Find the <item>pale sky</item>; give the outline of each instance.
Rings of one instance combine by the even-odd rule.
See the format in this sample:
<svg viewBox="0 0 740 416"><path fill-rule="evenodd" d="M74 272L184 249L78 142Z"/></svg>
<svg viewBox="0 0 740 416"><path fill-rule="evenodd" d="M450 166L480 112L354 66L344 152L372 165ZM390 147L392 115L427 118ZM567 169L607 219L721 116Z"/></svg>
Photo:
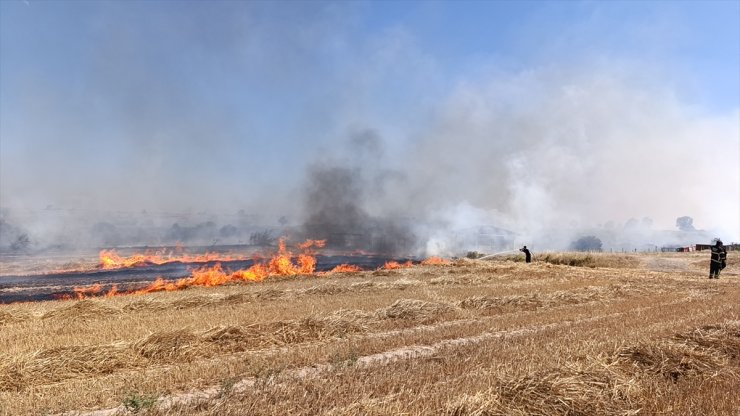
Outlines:
<svg viewBox="0 0 740 416"><path fill-rule="evenodd" d="M42 208L49 205L68 208L201 210L274 209L296 204L307 166L335 152L353 130L376 130L384 142L384 166L403 171L409 184L429 180L465 203L484 211L531 210L530 197L595 223L647 216L668 228L678 215L693 215L699 228L726 227L740 237L740 125L740 1L510 1L334 1L2 1L0 10L0 205L13 209ZM480 155L482 167L460 173L488 176L485 164L506 163L506 172L491 171L489 175L531 175L526 184L502 185L491 179L487 196L504 186L508 195L494 201L474 192L460 191L450 176L427 171L429 162L459 166ZM670 190L671 200L652 196L629 178L621 181L591 165L621 169L632 161L641 167L656 161L644 174L656 180L645 187L675 187L685 169L701 179ZM547 181L565 168L586 179L557 194ZM609 157L642 146L630 139L645 134L650 155ZM460 160L439 158L457 152L456 146L481 148L481 154L460 154ZM579 199L583 192L608 186L609 191ZM656 108L656 124L638 118ZM567 139L548 134L567 124ZM721 184L713 183L710 173L715 169L725 176ZM555 115L568 101L578 103L560 117ZM422 198L430 206L446 209L438 199ZM582 127L586 138L577 140L570 134ZM618 118L627 119L628 129L619 131ZM439 153L428 149L432 142L439 146Z"/></svg>

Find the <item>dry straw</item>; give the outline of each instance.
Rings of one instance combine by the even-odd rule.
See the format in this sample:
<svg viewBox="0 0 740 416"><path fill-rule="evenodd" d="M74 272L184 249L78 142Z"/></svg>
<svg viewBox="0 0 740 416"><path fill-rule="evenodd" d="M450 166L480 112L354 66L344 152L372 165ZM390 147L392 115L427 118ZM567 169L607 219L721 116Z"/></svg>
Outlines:
<svg viewBox="0 0 740 416"><path fill-rule="evenodd" d="M215 304L220 302L224 298L219 297L200 295L190 296L181 298L176 300L172 302L172 307L179 310L182 309L194 308L208 306Z"/></svg>
<svg viewBox="0 0 740 416"><path fill-rule="evenodd" d="M0 373L0 391L16 391L28 386L105 374L124 368L135 368L154 363L166 364L189 362L216 352L235 352L342 337L351 334L366 332L383 320L394 319L417 321L430 321L456 310L451 304L401 298L390 306L371 312L356 310L341 309L324 316L313 316L293 320L275 321L244 326L218 326L200 333L194 333L185 329L153 333L133 342L108 345L63 347L42 350L16 357L3 357ZM97 302L86 300L47 313L44 317L48 319L86 319L103 314L113 314L120 310L104 307ZM136 309L161 306L159 302L135 302L123 308L131 308L134 304Z"/></svg>
<svg viewBox="0 0 740 416"><path fill-rule="evenodd" d="M425 301L412 299L399 299L389 306L378 311L378 316L387 319L401 319L422 322L430 322L440 318L442 315L451 315L457 310L454 306L446 303Z"/></svg>
<svg viewBox="0 0 740 416"><path fill-rule="evenodd" d="M520 377L501 377L490 389L474 394L465 394L447 404L445 414L450 416L491 415L626 415L639 413L632 409L632 397L638 389L633 386L634 381L600 367L593 366L588 368L566 368Z"/></svg>
<svg viewBox="0 0 740 416"><path fill-rule="evenodd" d="M170 307L168 303L161 301L152 300L146 299L140 299L125 305L122 309L125 311L159 311L168 309Z"/></svg>
<svg viewBox="0 0 740 416"><path fill-rule="evenodd" d="M676 381L682 378L699 376L706 377L713 377L720 373L726 373L734 377L737 376L737 367L740 360L740 321L731 321L716 325L705 326L686 333L676 335L670 339L657 342L645 342L638 345L622 349L617 354L616 362L628 367L647 373L654 374Z"/></svg>
<svg viewBox="0 0 740 416"><path fill-rule="evenodd" d="M737 315L737 307L727 304L737 292L730 278L714 282L683 275L632 269L578 269L541 262L529 265L462 259L448 268L389 271L390 278L373 279L371 271L357 276L365 279L302 281L298 284L234 286L206 293L200 290L138 297L6 306L0 312L0 330L11 347L0 353L0 402L10 403L9 413L30 414L109 405L120 398L100 387L102 382L113 391L157 385L170 392L219 382L226 377L276 372L294 366L311 369L331 361L331 354L359 348L357 363L376 363L366 358L426 346L440 338L476 335L490 324L492 331L521 325L523 333L561 318L550 307L585 304L589 307L561 308L575 319L606 311L624 315L630 341L626 347L613 347L613 337L622 337L621 323L610 317L584 326L585 332L542 331L542 336L503 339L501 352L490 356L513 361L542 353L543 348L580 354L585 347L598 358L562 356L521 365L489 366L485 381L467 378L438 397L424 383L425 368L466 368L456 354L438 354L428 361L420 358L404 369L417 379L420 404L384 396L348 397L336 406L337 412L377 414L394 413L469 415L590 414L625 415L662 406L678 390L670 387L740 381L740 321L716 322L716 314L693 313L710 307ZM304 384L296 378L260 386L267 401ZM284 315L278 304L300 298L301 307L316 311L299 319ZM655 302L673 302L653 316L635 311L642 305ZM205 412L239 409L234 403L218 402L201 404ZM408 381L394 368L388 367L388 391L399 392L394 380ZM294 404L316 413L327 409L297 397ZM137 322L148 332L119 332L125 322ZM476 319L502 310L513 312L533 309L537 312ZM443 325L460 316L473 323L453 327ZM40 349L22 344L23 339L41 339ZM696 322L692 331L677 330L685 322ZM620 261L591 257L612 267ZM425 300L399 297L396 291L407 290L405 297L423 296ZM81 400L82 388L96 393ZM291 411L284 405L275 404L278 413ZM470 348L472 361L483 350ZM409 332L433 321L428 330ZM369 365L355 365L358 371L370 371ZM671 330L680 334L655 339ZM690 400L715 400L694 395ZM436 282L461 286L431 286ZM450 353L459 345L449 343ZM158 319L168 310L168 319Z"/></svg>
<svg viewBox="0 0 740 416"><path fill-rule="evenodd" d="M138 365L136 357L132 357L129 351L123 343L117 345L60 347L42 350L26 355L15 357L2 357L0 369L0 391L16 391L29 386L52 383L68 379L88 377L92 375L99 375L110 374L120 369Z"/></svg>
<svg viewBox="0 0 740 416"><path fill-rule="evenodd" d="M15 311L0 311L0 326L7 325L20 322L27 320L30 316L26 313L19 312Z"/></svg>
<svg viewBox="0 0 740 416"><path fill-rule="evenodd" d="M83 300L48 312L43 315L43 319L53 319L65 321L73 321L77 322L91 320L95 319L101 316L115 314L120 312L119 310L105 305L101 301Z"/></svg>
<svg viewBox="0 0 740 416"><path fill-rule="evenodd" d="M198 336L184 329L174 331L154 333L141 340L135 342L132 346L132 350L138 354L149 359L161 362L170 362L174 363L183 361L188 362L198 357L205 356L206 350L206 346Z"/></svg>

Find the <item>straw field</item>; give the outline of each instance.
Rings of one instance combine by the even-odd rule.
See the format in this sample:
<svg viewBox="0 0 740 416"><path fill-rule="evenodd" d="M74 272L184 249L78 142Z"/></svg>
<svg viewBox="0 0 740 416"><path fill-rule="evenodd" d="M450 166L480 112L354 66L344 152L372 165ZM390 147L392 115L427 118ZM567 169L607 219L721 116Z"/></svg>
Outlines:
<svg viewBox="0 0 740 416"><path fill-rule="evenodd" d="M0 305L0 415L52 414L86 415L140 414L153 415L353 415L424 414L457 415L598 415L671 414L733 415L740 409L740 283L738 253L731 252L729 265L719 280L708 280L708 253L618 254L537 256L531 265L509 260L457 260L451 264L317 276L276 278L262 282L103 299Z"/></svg>

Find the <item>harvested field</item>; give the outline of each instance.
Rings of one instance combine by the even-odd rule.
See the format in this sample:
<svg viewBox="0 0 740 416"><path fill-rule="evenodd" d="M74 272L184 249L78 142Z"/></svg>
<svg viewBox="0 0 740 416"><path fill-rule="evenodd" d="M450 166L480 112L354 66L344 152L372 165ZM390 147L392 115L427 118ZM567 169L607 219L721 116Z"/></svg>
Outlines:
<svg viewBox="0 0 740 416"><path fill-rule="evenodd" d="M729 265L719 280L708 280L699 265L707 256L691 253L590 255L555 254L528 264L507 260L460 260L447 264L319 276L299 276L224 286L108 298L0 305L0 415L52 414L83 415L143 414L152 415L315 415L441 414L446 415L591 415L670 414L732 415L740 408L740 286L736 252L730 253Z"/></svg>

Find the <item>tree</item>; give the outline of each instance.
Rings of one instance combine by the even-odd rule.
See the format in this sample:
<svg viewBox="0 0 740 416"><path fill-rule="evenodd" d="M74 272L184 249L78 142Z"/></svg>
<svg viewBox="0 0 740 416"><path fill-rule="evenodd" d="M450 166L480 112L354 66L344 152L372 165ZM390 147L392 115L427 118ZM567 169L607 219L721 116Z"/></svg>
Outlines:
<svg viewBox="0 0 740 416"><path fill-rule="evenodd" d="M676 226L679 230L688 232L692 231L696 231L695 227L693 225L693 220L691 217L687 216L681 216L683 217L678 217L676 220Z"/></svg>
<svg viewBox="0 0 740 416"><path fill-rule="evenodd" d="M584 236L579 238L571 243L571 249L575 251L602 251L602 243L600 239L594 236Z"/></svg>
<svg viewBox="0 0 740 416"><path fill-rule="evenodd" d="M28 249L31 243L30 239L28 235L24 233L24 234L19 235L15 241L10 246L11 250L16 251L24 251Z"/></svg>
<svg viewBox="0 0 740 416"><path fill-rule="evenodd" d="M276 240L276 239L273 235L271 230L266 230L262 231L254 232L250 235L250 244L258 246L273 246Z"/></svg>
<svg viewBox="0 0 740 416"><path fill-rule="evenodd" d="M225 225L219 229L219 236L222 237L227 238L235 236L238 234L238 228L232 225L228 224L229 225Z"/></svg>
<svg viewBox="0 0 740 416"><path fill-rule="evenodd" d="M116 226L108 222L97 222L91 227L91 231L93 235L93 237L97 242L107 246L114 246L119 244L123 241Z"/></svg>

